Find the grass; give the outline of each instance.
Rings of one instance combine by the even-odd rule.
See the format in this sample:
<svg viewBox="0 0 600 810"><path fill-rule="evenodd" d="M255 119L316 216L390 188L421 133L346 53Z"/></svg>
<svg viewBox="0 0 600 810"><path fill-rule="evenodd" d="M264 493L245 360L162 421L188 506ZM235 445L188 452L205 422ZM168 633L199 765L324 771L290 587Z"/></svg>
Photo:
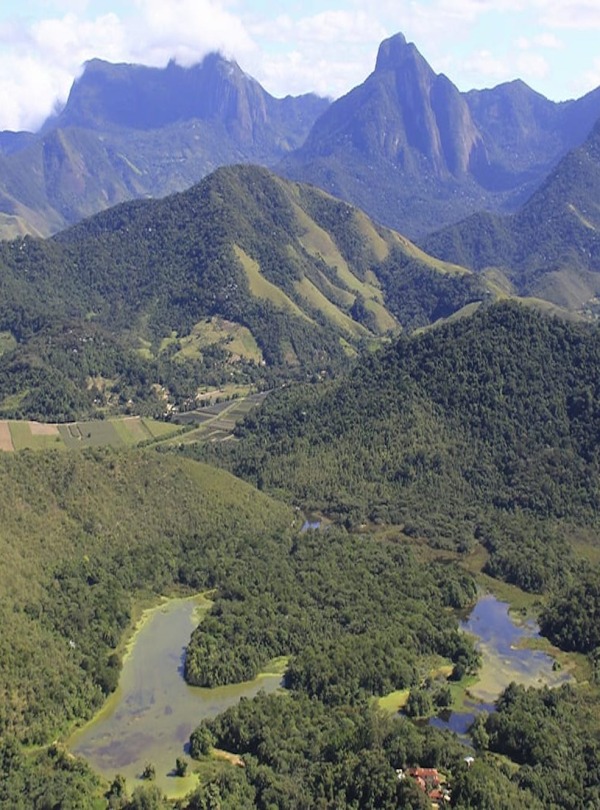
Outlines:
<svg viewBox="0 0 600 810"><path fill-rule="evenodd" d="M296 282L295 286L298 292L307 302L326 316L328 320L351 335L359 337L369 335L368 330L343 312L320 291L310 279L305 277L300 281Z"/></svg>
<svg viewBox="0 0 600 810"><path fill-rule="evenodd" d="M368 311L374 315L379 333L384 334L387 332L399 330L399 325L397 321L386 308L386 307L377 300L371 299L365 301L365 306Z"/></svg>
<svg viewBox="0 0 600 810"><path fill-rule="evenodd" d="M25 421L9 421L8 426L12 438L14 450L17 451L27 449L35 450L64 449L64 445L58 432L48 433L35 432L35 426L39 424ZM34 430L31 429L33 424Z"/></svg>
<svg viewBox="0 0 600 810"><path fill-rule="evenodd" d="M403 689L394 691L378 699L377 704L378 708L387 713L391 714L395 714L406 706L410 693L410 689Z"/></svg>
<svg viewBox="0 0 600 810"><path fill-rule="evenodd" d="M472 272L459 265L453 264L436 258L424 252L408 239L399 234L395 234L397 241L403 252L415 258L430 268L446 275L468 275Z"/></svg>
<svg viewBox="0 0 600 810"><path fill-rule="evenodd" d="M71 423L59 426L59 432L67 448L72 449L90 447L109 446L120 447L123 443L119 435L112 422L108 421L87 421L83 422Z"/></svg>
<svg viewBox="0 0 600 810"><path fill-rule="evenodd" d="M213 317L196 323L189 335L181 338L179 342L181 348L175 357L183 359L200 357L204 348L217 345L230 354L233 359L244 358L258 362L263 361L262 353L251 331L246 327L219 317Z"/></svg>
<svg viewBox="0 0 600 810"><path fill-rule="evenodd" d="M354 218L359 231L371 247L376 259L380 262L386 259L390 251L390 247L388 243L377 231L374 226L372 221L361 211L356 210L354 213Z"/></svg>
<svg viewBox="0 0 600 810"><path fill-rule="evenodd" d="M255 297L265 299L271 301L276 307L286 310L296 316L309 320L308 316L302 311L298 305L294 302L278 287L269 281L262 275L258 263L247 254L239 247L235 244L234 248L237 258L241 263L247 277L251 294Z"/></svg>
<svg viewBox="0 0 600 810"><path fill-rule="evenodd" d="M367 299L375 299L382 302L383 296L379 286L363 281L354 274L343 257L330 235L305 213L299 206L295 206L296 217L299 225L304 231L299 241L303 248L313 257L320 258L334 269L343 286L356 293L360 293Z"/></svg>
<svg viewBox="0 0 600 810"><path fill-rule="evenodd" d="M156 439L160 439L174 435L180 432L180 428L172 423L164 422L145 417L141 420L144 426L152 438Z"/></svg>
<svg viewBox="0 0 600 810"><path fill-rule="evenodd" d="M4 331L0 333L0 356L6 352L11 350L16 347L17 343L14 337L11 332Z"/></svg>
<svg viewBox="0 0 600 810"><path fill-rule="evenodd" d="M110 420L110 423L122 444L128 446L137 445L139 442L154 438L140 417L124 417L126 418Z"/></svg>

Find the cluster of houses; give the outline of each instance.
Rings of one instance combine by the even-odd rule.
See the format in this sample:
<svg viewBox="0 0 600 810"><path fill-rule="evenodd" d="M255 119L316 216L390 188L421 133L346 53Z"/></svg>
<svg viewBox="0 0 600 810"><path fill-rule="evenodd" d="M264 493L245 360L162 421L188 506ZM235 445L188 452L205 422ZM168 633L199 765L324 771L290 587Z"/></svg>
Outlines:
<svg viewBox="0 0 600 810"><path fill-rule="evenodd" d="M451 794L449 788L444 785L445 779L440 774L436 768L411 767L405 770L401 769L396 770L399 781L409 777L415 780L420 789L425 793L431 801L433 808L439 808L445 804L449 804L451 800ZM471 756L466 756L465 761L469 767L475 759Z"/></svg>

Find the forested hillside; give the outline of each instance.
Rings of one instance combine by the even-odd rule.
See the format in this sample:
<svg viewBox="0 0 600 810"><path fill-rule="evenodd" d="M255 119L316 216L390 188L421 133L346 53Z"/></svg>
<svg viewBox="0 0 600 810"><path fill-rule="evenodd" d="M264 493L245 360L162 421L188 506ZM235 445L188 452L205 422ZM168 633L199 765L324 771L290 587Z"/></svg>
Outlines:
<svg viewBox="0 0 600 810"><path fill-rule="evenodd" d="M27 239L0 244L0 412L7 416L62 420L125 407L152 413L164 411L166 404L192 403L199 386L326 374L342 367L361 345L380 341L390 334L428 324L487 294L478 277L456 266L433 260L398 234L375 225L361 212L314 189L284 181L257 167L236 167L221 169L190 190L161 201L134 202L113 208L46 241Z"/></svg>
<svg viewBox="0 0 600 810"><path fill-rule="evenodd" d="M479 310L473 317L406 339L360 362L347 378L315 386L285 390L272 395L259 413L250 416L239 430L240 444L213 451L237 472L267 490L312 509L321 510L352 527L368 521L401 524L406 533L427 538L433 546L466 550L480 539L490 551L489 571L537 592L564 578L571 565L561 522L596 523L599 505L598 437L600 429L597 388L600 377L600 336L596 327L568 325L512 303Z"/></svg>

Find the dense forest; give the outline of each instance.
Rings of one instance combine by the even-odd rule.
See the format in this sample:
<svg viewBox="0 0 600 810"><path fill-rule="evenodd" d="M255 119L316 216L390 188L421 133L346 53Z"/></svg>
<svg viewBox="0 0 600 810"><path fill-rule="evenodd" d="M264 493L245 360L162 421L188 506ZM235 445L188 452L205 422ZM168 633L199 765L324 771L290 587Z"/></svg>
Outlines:
<svg viewBox="0 0 600 810"><path fill-rule="evenodd" d="M109 785L66 751L59 740L78 720L90 716L118 684L122 640L138 604L165 593L212 591L213 606L190 638L184 674L191 683L213 686L251 678L277 656L288 659L283 692L243 701L214 720L202 722L190 738L190 752L204 777L194 794L177 803L182 808L337 809L429 807L427 796L396 771L416 766L440 768L451 790L451 805L460 808L584 808L597 802L599 747L598 647L599 573L594 562L597 530L600 336L594 327L569 325L511 303L480 308L472 317L398 340L376 353L368 353L342 378L279 388L237 429L237 440L220 445L120 451L22 453L0 457L3 633L0 643L0 806L8 808L160 808L169 806L155 785L127 786L118 775ZM463 743L418 719L452 704L451 683L467 684L480 663L471 639L458 632L458 612L475 602L477 589L467 563L479 548L484 571L541 598L541 629L559 648L580 652L588 683L547 692L511 686L498 699L495 712L479 715L471 731L477 761L469 768ZM409 692L404 716L381 713L375 699L397 689ZM299 531L306 510L318 510L329 518L321 531ZM243 769L212 758L213 747L242 758ZM197 456L229 468L247 481L187 456Z"/></svg>
<svg viewBox="0 0 600 810"><path fill-rule="evenodd" d="M434 260L399 235L372 223L363 213L316 190L278 179L264 168L241 166L220 169L189 190L162 200L132 202L117 206L44 241L28 237L0 244L0 409L2 416L62 421L129 408L141 413L162 413L165 399L179 407L193 399L200 385L239 382L273 386L282 380L338 372L361 345L380 342L400 330L426 325L488 295L486 284L469 271ZM215 335L214 320L225 321L227 329ZM231 332L245 336L236 345Z"/></svg>
<svg viewBox="0 0 600 810"><path fill-rule="evenodd" d="M199 450L203 456L218 461L265 490L314 510L321 510L348 527L384 523L400 525L406 535L425 538L431 546L464 552L481 542L489 553L488 572L536 593L564 583L580 564L563 540L570 524L596 525L599 502L598 440L600 425L597 388L600 370L600 333L594 327L569 325L514 304L502 304L479 310L474 316L409 338L400 338L392 346L363 360L345 378L316 385L283 389L271 395L261 410L249 416L239 429L237 445Z"/></svg>

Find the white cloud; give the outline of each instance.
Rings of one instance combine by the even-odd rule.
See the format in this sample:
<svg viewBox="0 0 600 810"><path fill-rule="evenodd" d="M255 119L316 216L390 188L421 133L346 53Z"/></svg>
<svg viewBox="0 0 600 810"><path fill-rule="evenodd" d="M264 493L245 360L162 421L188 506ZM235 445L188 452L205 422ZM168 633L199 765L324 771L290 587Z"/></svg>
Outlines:
<svg viewBox="0 0 600 810"><path fill-rule="evenodd" d="M86 60L97 57L112 61L140 62L148 65L163 66L173 57L185 66L197 62L209 51L218 49L229 55L243 56L254 52L255 45L239 19L214 0L135 0L138 14L122 18L111 12L87 21L73 12L27 25L23 22L1 23L0 31L0 86L3 102L0 112L0 129L37 129L58 103L64 103L73 81Z"/></svg>
<svg viewBox="0 0 600 810"><path fill-rule="evenodd" d="M322 95L340 96L351 87L363 81L374 68L377 46L388 34L387 29L370 14L357 9L352 11L326 11L294 20L288 15L281 15L271 20L255 22L248 27L255 39L266 41L275 46L270 54L260 53L249 59L248 70L272 93L279 96L291 93L316 92ZM294 42L294 50L287 50L284 45Z"/></svg>
<svg viewBox="0 0 600 810"><path fill-rule="evenodd" d="M564 48L564 43L554 34L550 32L543 32L530 38L522 36L515 40L515 45L522 50L527 50L533 47L556 50Z"/></svg>
<svg viewBox="0 0 600 810"><path fill-rule="evenodd" d="M134 0L139 13L135 18L129 18L124 24L129 56L146 64L162 65L173 57L182 64L187 65L195 63L211 50L220 50L227 55L240 58L245 54L254 50L255 46L239 17L227 11L221 3L207 0Z"/></svg>
<svg viewBox="0 0 600 810"><path fill-rule="evenodd" d="M539 9L540 21L548 27L560 29L575 29L588 30L592 28L600 28L600 4L595 0L570 0L566 2L562 0L533 0L533 5Z"/></svg>

